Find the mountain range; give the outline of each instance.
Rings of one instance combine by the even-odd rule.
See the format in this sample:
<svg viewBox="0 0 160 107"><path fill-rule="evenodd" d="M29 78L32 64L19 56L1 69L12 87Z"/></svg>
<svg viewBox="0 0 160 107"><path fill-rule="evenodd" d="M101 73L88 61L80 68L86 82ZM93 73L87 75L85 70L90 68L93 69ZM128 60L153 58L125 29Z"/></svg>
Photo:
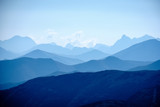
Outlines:
<svg viewBox="0 0 160 107"><path fill-rule="evenodd" d="M65 65L59 62L55 61L51 59L37 58L39 59L28 58L24 58L26 57L12 60L6 60L0 61L0 84L9 83L16 83L26 81L30 79L42 76L46 76L51 74L54 73L64 71L62 72L67 72L71 73L73 71L72 67Z"/></svg>
<svg viewBox="0 0 160 107"><path fill-rule="evenodd" d="M94 49L92 50L91 50L87 52L83 53L79 55L68 55L68 57L75 58L77 58L81 60L87 62L85 61L96 60L102 59L110 55L108 54L103 52L95 49Z"/></svg>
<svg viewBox="0 0 160 107"><path fill-rule="evenodd" d="M115 44L111 46L108 46L104 44L97 44L92 48L79 47L75 47L71 44L69 43L64 47L57 45L54 43L45 44L41 44L37 45L31 38L27 37L22 37L17 35L7 40L1 41L0 42L0 47L1 47L9 51L16 53L23 53L31 51L38 49L48 52L57 54L74 55L78 55L91 51L92 49L96 49L103 52L108 54L112 54L116 53L133 45L147 40L154 39L156 38L151 37L153 36L146 35L139 38L134 38L132 39L125 35L124 35L118 40L117 40ZM158 38L156 39L158 40L160 39Z"/></svg>
<svg viewBox="0 0 160 107"><path fill-rule="evenodd" d="M11 59L16 58L18 55L12 52L8 51L3 48L0 47L0 60Z"/></svg>
<svg viewBox="0 0 160 107"><path fill-rule="evenodd" d="M36 44L31 38L27 37L22 37L17 35L7 40L1 41L0 42L0 47L1 47L9 51L16 53L21 53L30 49L35 46L36 46Z"/></svg>
<svg viewBox="0 0 160 107"><path fill-rule="evenodd" d="M157 61L156 61L150 64L143 66L136 67L131 69L129 69L134 71L143 70L160 70L160 60L159 60Z"/></svg>
<svg viewBox="0 0 160 107"><path fill-rule="evenodd" d="M37 58L50 58L56 61L58 61L67 65L72 65L84 62L78 59L75 59L62 56L47 52L37 49L37 50L32 51L28 53L21 57Z"/></svg>
<svg viewBox="0 0 160 107"><path fill-rule="evenodd" d="M81 72L93 72L105 70L127 70L135 67L149 64L150 62L135 61L123 60L120 59L113 56L109 56L109 57L104 58L106 59L97 60L93 60L79 64L75 65L74 66L75 69Z"/></svg>
<svg viewBox="0 0 160 107"><path fill-rule="evenodd" d="M159 41L155 39L150 39L152 40L148 40L134 45L129 47L129 48L123 50L113 55L115 56L122 59L127 60L142 61L155 61L160 59L160 41Z"/></svg>
<svg viewBox="0 0 160 107"><path fill-rule="evenodd" d="M138 43L123 50L117 53L112 56L106 57L109 55L108 54L92 48L83 48L75 47L71 49L66 49L66 51L63 55L61 54L50 53L43 50L39 50L35 48L36 50L31 51L28 53L19 57L18 59L9 60L5 60L3 59L8 59L17 58L16 54L13 53L2 48L0 48L1 55L0 68L0 84L4 85L7 84L17 83L29 80L37 77L50 75L58 75L67 73L78 72L95 72L105 70L125 70L123 71L132 70L159 70L160 63L156 60L160 60L160 41L159 41L155 39L151 39L146 41ZM56 47L61 50L65 49L64 47L59 48L60 46L57 45L52 43L53 44L46 44L36 45L35 47L43 46L47 49L57 49L52 47ZM68 55L71 51L73 55Z"/></svg>
<svg viewBox="0 0 160 107"><path fill-rule="evenodd" d="M152 39L156 39L151 36L147 35L145 35L143 36L138 38L134 38L132 39L125 35L123 35L120 39L115 42L114 45L110 46L109 46L102 44L96 44L94 48L106 53L113 54L114 54L131 46L138 43Z"/></svg>
<svg viewBox="0 0 160 107"><path fill-rule="evenodd" d="M79 72L95 72L103 70L127 70L132 68L149 64L150 62L131 61L123 60L120 59L112 56L111 56L101 60L94 60L79 64L73 65L66 65L51 59L45 58L31 58L23 57L18 59L10 60L6 60L0 61L0 84L8 83L12 82L14 82L12 83L25 81L30 79L42 76L53 75L57 75L66 73Z"/></svg>
<svg viewBox="0 0 160 107"><path fill-rule="evenodd" d="M79 55L90 51L94 49L90 48L82 47L75 47L71 49L66 48L61 46L59 46L53 43L49 44L40 44L36 46L29 50L32 51L37 49L41 50L51 53L53 53L61 55L74 55L72 56L76 55Z"/></svg>
<svg viewBox="0 0 160 107"><path fill-rule="evenodd" d="M38 106L45 107L78 107L96 102L101 101L105 101L111 100L113 104L115 101L119 102L122 101L127 102L128 106L123 107L129 107L133 106L137 104L137 107L148 107L152 106L156 104L158 107L159 103L160 91L158 87L160 84L160 71L137 71L131 72L119 71L115 71L105 71L93 73L76 73L57 76L46 77L42 77L31 80L17 87L8 90L0 91L0 106L4 107L8 107L12 106L21 107L25 106L32 107ZM137 93L141 93L138 96ZM148 101L147 98L151 98ZM148 91L149 93L144 94Z"/></svg>
<svg viewBox="0 0 160 107"><path fill-rule="evenodd" d="M160 93L160 43L159 38L154 38L148 35L138 38L131 39L124 34L114 45L110 46L103 44L97 44L93 47L74 47L70 42L64 47L54 43L44 44L36 44L31 38L27 37L16 36L4 41L0 41L0 107L24 107L36 107L34 106L49 107L88 107L106 106L113 107L160 107Z"/></svg>

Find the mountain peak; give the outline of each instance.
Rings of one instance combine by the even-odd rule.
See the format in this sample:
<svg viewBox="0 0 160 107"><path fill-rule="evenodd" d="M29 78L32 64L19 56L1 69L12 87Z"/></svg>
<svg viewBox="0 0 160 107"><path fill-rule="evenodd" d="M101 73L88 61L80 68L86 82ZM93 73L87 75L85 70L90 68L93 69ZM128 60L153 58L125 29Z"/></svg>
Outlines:
<svg viewBox="0 0 160 107"><path fill-rule="evenodd" d="M143 61L154 61L158 59L160 59L160 55L159 57L160 51L159 52L160 48L160 41L159 41L155 39L149 39L151 40L147 40L136 44L131 46L130 47L123 50L113 55L115 55L115 56L125 60Z"/></svg>
<svg viewBox="0 0 160 107"><path fill-rule="evenodd" d="M130 39L128 36L124 35L122 35L121 39Z"/></svg>
<svg viewBox="0 0 160 107"><path fill-rule="evenodd" d="M146 40L153 39L155 38L151 36L146 34L146 35L143 36L138 39L141 39Z"/></svg>
<svg viewBox="0 0 160 107"><path fill-rule="evenodd" d="M24 36L16 35L11 38L9 39L28 39L33 41L30 37Z"/></svg>
<svg viewBox="0 0 160 107"><path fill-rule="evenodd" d="M45 51L38 49L34 50L30 53L35 52L45 52Z"/></svg>
<svg viewBox="0 0 160 107"><path fill-rule="evenodd" d="M108 60L120 60L120 59L114 56L108 56L108 57L104 59Z"/></svg>
<svg viewBox="0 0 160 107"><path fill-rule="evenodd" d="M67 43L65 47L69 49L73 49L75 47L70 43L68 43L68 45Z"/></svg>
<svg viewBox="0 0 160 107"><path fill-rule="evenodd" d="M11 38L7 40L2 41L1 43L1 47L3 47L5 49L15 53L20 53L28 50L35 46L36 44L32 39L28 37L24 37L17 35L16 35Z"/></svg>

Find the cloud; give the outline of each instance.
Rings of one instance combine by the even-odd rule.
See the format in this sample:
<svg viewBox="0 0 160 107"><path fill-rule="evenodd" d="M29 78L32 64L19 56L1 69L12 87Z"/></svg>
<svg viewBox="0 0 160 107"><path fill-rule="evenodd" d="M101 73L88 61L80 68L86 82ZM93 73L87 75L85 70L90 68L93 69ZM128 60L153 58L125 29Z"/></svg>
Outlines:
<svg viewBox="0 0 160 107"><path fill-rule="evenodd" d="M38 36L36 36L35 41L36 39L38 43L53 43L53 42L59 45L64 46L69 43L74 46L77 47L91 47L95 45L96 41L96 39L91 38L87 38L82 30L79 30L69 35L62 35L61 33L57 32L53 29L47 29L47 30L43 32L45 33Z"/></svg>
<svg viewBox="0 0 160 107"><path fill-rule="evenodd" d="M57 35L59 33L54 31L55 30L49 29L47 31L48 36L49 35Z"/></svg>
<svg viewBox="0 0 160 107"><path fill-rule="evenodd" d="M90 39L86 38L86 37L81 29L80 31L78 31L74 33L70 36L67 37L68 43L72 44L73 46L80 47L93 47L95 45L96 41L95 39Z"/></svg>

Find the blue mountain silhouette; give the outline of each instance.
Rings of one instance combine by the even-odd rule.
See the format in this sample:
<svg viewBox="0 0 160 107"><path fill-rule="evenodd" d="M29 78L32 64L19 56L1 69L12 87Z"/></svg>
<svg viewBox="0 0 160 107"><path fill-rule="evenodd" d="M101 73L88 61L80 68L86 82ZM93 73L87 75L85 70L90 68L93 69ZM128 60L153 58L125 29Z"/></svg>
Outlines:
<svg viewBox="0 0 160 107"><path fill-rule="evenodd" d="M131 68L136 67L140 65L145 65L149 63L149 62L133 61L126 60L122 60L113 56L110 56L104 59L98 60L93 60L79 64L75 65L74 66L75 69L81 72L92 72L104 70L127 70Z"/></svg>
<svg viewBox="0 0 160 107"><path fill-rule="evenodd" d="M16 53L20 53L28 50L35 46L36 44L31 38L27 37L23 37L16 35L18 36L15 36L7 40L1 41L0 44L1 47L9 51Z"/></svg>
<svg viewBox="0 0 160 107"><path fill-rule="evenodd" d="M37 49L42 50L50 53L61 54L67 53L71 50L65 48L52 43L53 44L40 44L34 47L29 51L32 51Z"/></svg>
<svg viewBox="0 0 160 107"><path fill-rule="evenodd" d="M148 35L144 35L144 36L138 38L134 38L132 39L125 35L124 35L120 38L122 39L120 39L112 46L110 51L113 53L115 53L122 50L127 48L133 45L147 40L154 39L154 38Z"/></svg>
<svg viewBox="0 0 160 107"><path fill-rule="evenodd" d="M25 81L30 79L42 76L51 75L58 75L66 73L71 73L76 71L83 72L95 72L103 70L127 70L135 67L149 64L149 62L130 61L125 60L121 60L118 58L111 56L101 60L94 60L79 64L71 66L63 64L59 62L55 61L51 59L45 58L36 58L36 59L24 57L12 60L6 60L0 61L0 69L1 67L0 74L0 84L9 83L13 83ZM37 51L39 51L38 49ZM48 56L48 53L47 54Z"/></svg>
<svg viewBox="0 0 160 107"><path fill-rule="evenodd" d="M147 40L154 39L156 39L151 36L147 35L145 35L143 36L138 38L134 38L132 39L125 35L121 35L123 36L118 40L117 40L115 44L111 46L108 46L103 44L99 44L95 45L95 47L94 48L106 53L113 54L120 51L125 49L133 45Z"/></svg>
<svg viewBox="0 0 160 107"><path fill-rule="evenodd" d="M65 64L70 65L81 63L83 62L83 61L76 59L66 57L51 53L47 52L37 49L37 50L32 51L23 56L23 57L38 58L50 58L54 60Z"/></svg>
<svg viewBox="0 0 160 107"><path fill-rule="evenodd" d="M79 55L73 55L71 56L70 54L70 57L75 58L77 58L84 61L95 60L101 59L106 57L110 55L108 54L95 49L92 50L84 53L83 53Z"/></svg>
<svg viewBox="0 0 160 107"><path fill-rule="evenodd" d="M132 72L118 71L101 71L103 72L89 73L76 73L63 75L59 76L43 77L31 80L17 87L8 90L2 91L0 91L0 106L5 107L15 106L16 107L22 107L27 106L31 107L35 106L50 107L56 106L54 107L77 107L99 101L110 100L121 101L127 101L129 98L131 102L132 101L131 99L136 97L132 97L135 95L139 92L144 90L151 93L148 93L148 95L153 96L153 91L148 91L146 89L152 88L157 86L160 85L160 71L136 71ZM156 93L154 95L158 97L155 100L153 97L149 97L151 100L148 100L149 102L139 102L145 105L147 103L152 103L153 98L158 105L158 99L160 90L157 89ZM144 101L146 97L145 97L138 96L138 101L140 97L142 101ZM144 95L142 93L138 95ZM127 107L131 107L129 106L124 106Z"/></svg>
<svg viewBox="0 0 160 107"><path fill-rule="evenodd" d="M5 49L0 47L0 60L11 59L16 58L18 55L12 52L8 51Z"/></svg>
<svg viewBox="0 0 160 107"><path fill-rule="evenodd" d="M160 70L160 60L159 60L157 61L156 61L150 64L143 66L142 66L137 67L130 69L135 71L138 70Z"/></svg>
<svg viewBox="0 0 160 107"><path fill-rule="evenodd" d="M38 45L31 49L30 51L33 50L39 49L44 51L57 54L65 56L66 55L79 55L90 51L94 49L83 47L74 47L73 49L69 49L61 46L59 46L55 44L41 44L39 45Z"/></svg>
<svg viewBox="0 0 160 107"><path fill-rule="evenodd" d="M20 82L24 81L37 77L49 75L58 72L69 72L73 71L72 67L70 66L65 65L59 62L55 61L51 59L47 59L41 58L37 59L29 58L24 58L26 57L12 60L6 60L0 61L0 84L8 83Z"/></svg>
<svg viewBox="0 0 160 107"><path fill-rule="evenodd" d="M159 41L155 39L150 39L152 40L148 40L134 45L115 54L113 55L122 59L128 60L143 61L155 61L160 59L160 41Z"/></svg>

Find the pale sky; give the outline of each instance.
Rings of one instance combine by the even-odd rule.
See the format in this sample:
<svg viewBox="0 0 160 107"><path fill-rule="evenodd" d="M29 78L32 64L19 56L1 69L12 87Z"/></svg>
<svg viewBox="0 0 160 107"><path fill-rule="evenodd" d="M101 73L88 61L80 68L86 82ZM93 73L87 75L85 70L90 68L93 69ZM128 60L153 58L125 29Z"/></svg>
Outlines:
<svg viewBox="0 0 160 107"><path fill-rule="evenodd" d="M60 45L64 45L69 42L75 45L91 45L95 43L103 43L109 45L111 45L117 40L124 34L132 38L134 37L138 37L142 36L146 34L150 35L154 37L160 37L160 0L0 0L0 40L4 40L13 37L14 35L29 36L38 43L45 43L54 42Z"/></svg>

